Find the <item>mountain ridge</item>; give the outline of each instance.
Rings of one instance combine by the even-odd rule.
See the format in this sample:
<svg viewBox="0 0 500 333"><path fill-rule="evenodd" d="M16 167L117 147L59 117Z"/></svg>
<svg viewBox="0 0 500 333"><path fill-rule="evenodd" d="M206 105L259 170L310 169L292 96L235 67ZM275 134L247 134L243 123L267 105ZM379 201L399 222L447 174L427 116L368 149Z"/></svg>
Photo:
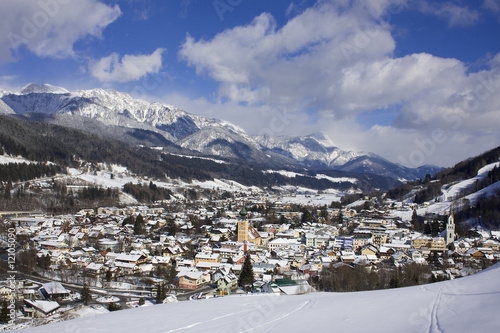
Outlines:
<svg viewBox="0 0 500 333"><path fill-rule="evenodd" d="M169 104L145 101L132 98L129 94L99 88L88 90L77 90L70 92L64 88L49 85L31 83L24 87L17 93L2 91L0 98L0 113L21 115L40 114L54 115L52 122L56 123L61 119L58 115L89 118L108 126L134 128L151 132L161 136L166 140L187 150L218 157L237 158L259 163L282 163L285 167L293 164L307 168L322 168L361 173L373 173L391 177L400 181L415 180L425 176L418 168L410 169L389 161L373 153L346 151L334 146L333 142L323 133L315 133L301 137L279 137L251 136L238 126L223 120L207 118L187 112ZM442 168L431 166L427 171L436 172ZM66 121L65 126L71 126L71 122ZM91 126L83 129L92 131Z"/></svg>

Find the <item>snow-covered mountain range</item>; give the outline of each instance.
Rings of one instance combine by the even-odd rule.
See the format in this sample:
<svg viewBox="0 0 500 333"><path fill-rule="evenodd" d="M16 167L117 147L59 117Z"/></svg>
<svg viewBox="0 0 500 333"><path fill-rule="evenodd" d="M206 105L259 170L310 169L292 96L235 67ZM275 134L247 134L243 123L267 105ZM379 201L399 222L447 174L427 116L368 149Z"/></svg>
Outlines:
<svg viewBox="0 0 500 333"><path fill-rule="evenodd" d="M412 180L423 177L427 173L435 173L439 168L430 166L422 168L412 169L390 162L375 154L349 151L345 151L335 146L325 134L319 133L303 137L283 137L251 136L238 126L223 120L211 119L189 113L171 105L134 99L130 95L110 90L99 89L68 91L63 88L45 84L32 84L26 86L16 93L0 90L0 114L32 115L37 114L50 115L45 120L90 131L96 131L96 123L100 124L98 131L102 132L102 125L126 128L135 128L151 132L185 149L211 156L242 159L258 163L269 162L286 166L296 165L311 168L325 168L352 172L371 173L387 176L400 180ZM92 122L82 122L81 118L94 120ZM78 119L73 122L68 117Z"/></svg>

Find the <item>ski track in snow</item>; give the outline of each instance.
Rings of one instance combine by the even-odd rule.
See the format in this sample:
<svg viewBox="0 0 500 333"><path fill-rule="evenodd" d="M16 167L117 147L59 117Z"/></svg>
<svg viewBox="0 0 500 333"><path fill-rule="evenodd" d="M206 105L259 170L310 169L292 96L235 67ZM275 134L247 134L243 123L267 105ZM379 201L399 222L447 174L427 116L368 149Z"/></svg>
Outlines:
<svg viewBox="0 0 500 333"><path fill-rule="evenodd" d="M431 315L428 332L433 333L437 332L441 333L443 332L439 324L438 313L439 308L443 294L443 290L446 286L447 285L443 285L438 291L438 292L434 300L432 308Z"/></svg>
<svg viewBox="0 0 500 333"><path fill-rule="evenodd" d="M251 332L263 327L280 321L301 310L309 308L316 303L316 299L309 299L304 302L298 307L292 311L285 314L279 317L249 329L242 331L238 331L243 333L246 332Z"/></svg>
<svg viewBox="0 0 500 333"><path fill-rule="evenodd" d="M236 312L231 313L216 317L209 320L194 323L187 326L182 327L174 329L167 331L167 333L179 332L180 331L190 329L200 325L206 324L207 323L216 321L222 319L232 316L237 315L239 315L246 312L254 311L256 309L250 308L252 309L247 309L242 311Z"/></svg>

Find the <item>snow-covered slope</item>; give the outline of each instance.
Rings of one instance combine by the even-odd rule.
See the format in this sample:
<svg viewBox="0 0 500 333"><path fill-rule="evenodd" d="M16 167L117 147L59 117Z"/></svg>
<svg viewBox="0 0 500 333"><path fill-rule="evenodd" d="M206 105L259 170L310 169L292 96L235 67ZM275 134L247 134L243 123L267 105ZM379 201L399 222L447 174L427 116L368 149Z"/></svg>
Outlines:
<svg viewBox="0 0 500 333"><path fill-rule="evenodd" d="M15 114L15 112L5 103L0 99L0 114Z"/></svg>
<svg viewBox="0 0 500 333"><path fill-rule="evenodd" d="M435 198L433 198L425 205L417 209L417 214L423 216L429 213L440 215L447 215L454 206L460 206L460 201L464 199L468 200L470 206L474 206L479 198L486 198L497 194L500 189L500 182L494 183L479 190L476 189L477 184L486 178L488 174L495 166L500 168L500 162L494 162L487 165L478 170L477 175L474 177L462 180L451 184L447 184L441 187L441 195ZM392 211L391 215L400 218L405 221L411 221L412 211Z"/></svg>
<svg viewBox="0 0 500 333"><path fill-rule="evenodd" d="M498 265L472 276L445 282L406 288L354 293L317 293L295 296L274 296L270 295L254 296L232 296L208 300L180 302L128 310L28 329L26 332L122 332L322 332L338 331L351 332L496 332L500 326L500 318L498 314L500 286L497 282L500 278L500 266Z"/></svg>
<svg viewBox="0 0 500 333"><path fill-rule="evenodd" d="M323 133L316 133L303 137L271 137L266 135L260 136L256 136L255 140L265 147L273 151L284 155L288 155L294 159L310 165L335 167L341 166L355 158L367 155L367 153L361 153L350 151L345 151L335 147L332 141Z"/></svg>
<svg viewBox="0 0 500 333"><path fill-rule="evenodd" d="M309 167L331 168L337 170L360 173L371 173L391 177L402 181L419 179L424 178L426 173L435 174L440 168L432 166L426 166L421 168L411 169L389 161L373 153L348 151L343 150L335 146L333 142L323 133L316 133L303 137L270 137L266 135L260 136L256 136L254 139L267 149L275 153L290 157Z"/></svg>
<svg viewBox="0 0 500 333"><path fill-rule="evenodd" d="M19 92L19 94L24 95L32 93L46 93L61 94L65 94L70 92L64 88L55 86L48 84L41 84L31 83L23 87Z"/></svg>

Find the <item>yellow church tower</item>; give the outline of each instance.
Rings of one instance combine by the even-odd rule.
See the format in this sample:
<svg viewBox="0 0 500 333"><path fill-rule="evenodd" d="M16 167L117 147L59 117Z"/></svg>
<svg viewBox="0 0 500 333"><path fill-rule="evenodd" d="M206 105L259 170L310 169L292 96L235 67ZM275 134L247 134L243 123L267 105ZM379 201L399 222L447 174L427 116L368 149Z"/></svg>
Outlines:
<svg viewBox="0 0 500 333"><path fill-rule="evenodd" d="M249 226L247 218L247 214L248 214L246 209L244 205L239 213L238 228L238 239L236 239L240 242L250 241L249 236Z"/></svg>

